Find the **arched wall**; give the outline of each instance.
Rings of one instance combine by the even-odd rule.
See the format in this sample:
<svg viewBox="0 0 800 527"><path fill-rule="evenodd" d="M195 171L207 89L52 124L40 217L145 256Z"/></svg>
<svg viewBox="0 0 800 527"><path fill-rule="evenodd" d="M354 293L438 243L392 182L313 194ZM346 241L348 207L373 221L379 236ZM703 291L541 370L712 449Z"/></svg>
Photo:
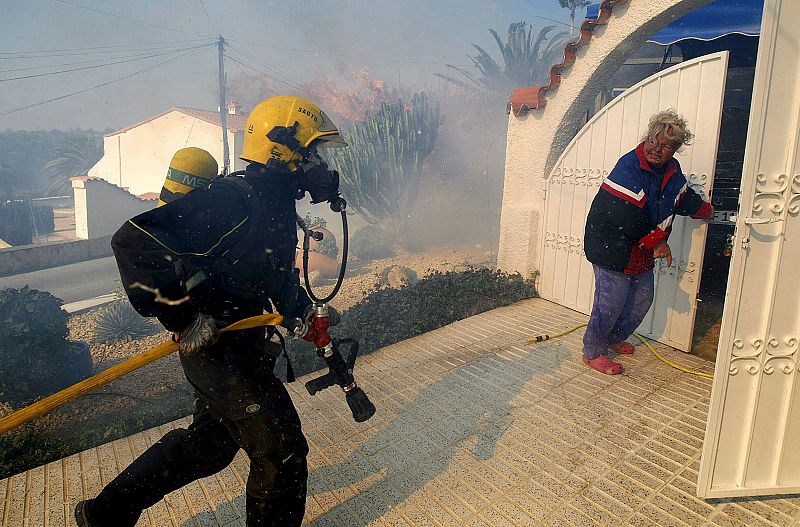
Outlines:
<svg viewBox="0 0 800 527"><path fill-rule="evenodd" d="M546 93L547 106L543 108L509 116L501 222L498 256L498 268L507 272L518 272L528 278L539 269L540 223L544 201L545 179L561 153L580 128L586 108L590 107L597 92L606 85L625 60L653 34L683 15L706 4L712 0L630 0L630 2L616 5L606 26L596 26L589 45L577 49L577 61L568 69L563 70L560 87Z"/></svg>

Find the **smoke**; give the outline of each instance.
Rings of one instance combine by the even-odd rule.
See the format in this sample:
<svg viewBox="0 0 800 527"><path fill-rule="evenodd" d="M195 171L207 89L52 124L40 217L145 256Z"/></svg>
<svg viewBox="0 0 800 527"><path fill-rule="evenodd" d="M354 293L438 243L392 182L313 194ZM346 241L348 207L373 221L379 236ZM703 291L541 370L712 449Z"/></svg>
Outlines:
<svg viewBox="0 0 800 527"><path fill-rule="evenodd" d="M501 98L444 85L436 90L443 117L436 147L426 162L425 169L430 174L412 213L412 236L420 246L429 246L439 244L475 245L496 252L505 155L506 116L505 103Z"/></svg>

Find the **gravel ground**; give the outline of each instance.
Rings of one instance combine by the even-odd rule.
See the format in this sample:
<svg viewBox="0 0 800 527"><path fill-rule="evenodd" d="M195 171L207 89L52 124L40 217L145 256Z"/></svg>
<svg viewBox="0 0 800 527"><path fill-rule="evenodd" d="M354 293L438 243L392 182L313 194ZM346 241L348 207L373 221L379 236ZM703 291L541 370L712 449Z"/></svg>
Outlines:
<svg viewBox="0 0 800 527"><path fill-rule="evenodd" d="M465 270L470 267L493 267L490 254L484 249L468 246L464 247L445 247L417 253L402 251L390 258L381 259L366 263L361 263L356 260L348 262L347 272L340 291L330 304L342 312L360 301L379 285L381 273L387 268L396 265L407 267L416 273L421 280L432 268L442 272ZM328 280L316 287L312 280L312 288L317 297L323 297L331 292L335 284L335 280Z"/></svg>

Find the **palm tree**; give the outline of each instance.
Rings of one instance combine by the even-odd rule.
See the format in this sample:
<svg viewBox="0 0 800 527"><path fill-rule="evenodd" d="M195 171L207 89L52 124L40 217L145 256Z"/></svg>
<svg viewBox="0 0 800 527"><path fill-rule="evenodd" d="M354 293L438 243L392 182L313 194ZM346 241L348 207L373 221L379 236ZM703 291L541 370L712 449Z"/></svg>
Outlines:
<svg viewBox="0 0 800 527"><path fill-rule="evenodd" d="M496 31L489 29L499 48L503 59L502 65L497 63L488 52L478 45L473 43L473 47L478 51L478 55L470 58L480 75L474 75L463 68L453 65L447 66L459 73L465 80L438 73L436 75L454 84L467 88L477 87L481 90L506 96L518 87L533 85L545 80L550 67L560 58L567 32L562 32L549 36L556 26L547 26L541 29L535 37L531 26L523 21L510 24L506 42L502 42Z"/></svg>
<svg viewBox="0 0 800 527"><path fill-rule="evenodd" d="M46 190L48 195L64 195L69 194L71 189L70 178L74 176L83 175L103 156L103 146L94 133L70 137L66 139L65 143L55 151L54 156L43 168L42 174L48 182Z"/></svg>
<svg viewBox="0 0 800 527"><path fill-rule="evenodd" d="M570 9L570 35L574 35L574 24L576 9L583 8L592 3L588 0L558 0L562 8Z"/></svg>

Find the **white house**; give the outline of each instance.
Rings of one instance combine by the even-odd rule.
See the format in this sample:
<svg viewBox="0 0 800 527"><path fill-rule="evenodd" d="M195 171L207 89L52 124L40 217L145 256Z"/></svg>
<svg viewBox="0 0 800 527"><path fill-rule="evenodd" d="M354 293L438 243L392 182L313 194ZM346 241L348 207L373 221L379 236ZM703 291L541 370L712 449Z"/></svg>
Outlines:
<svg viewBox="0 0 800 527"><path fill-rule="evenodd" d="M75 214L76 236L83 239L101 237L111 234L128 218L155 206L173 154L181 148L192 146L205 149L215 157L221 170L223 166L223 146L219 112L190 108L174 107L162 113L104 136L104 156L82 177L73 178L72 184L75 197ZM244 167L244 163L237 158L241 150L246 117L236 102L228 104L227 135L229 147L229 164L234 171Z"/></svg>
<svg viewBox="0 0 800 527"><path fill-rule="evenodd" d="M169 110L140 122L104 135L104 156L88 172L89 177L103 179L136 195L160 191L172 156L179 149L190 146L202 148L210 152L223 167L223 146L219 112L179 107L174 107ZM237 103L228 104L227 131L229 150L229 163L234 171L244 167L243 162L238 159L242 144L244 127L246 119Z"/></svg>

